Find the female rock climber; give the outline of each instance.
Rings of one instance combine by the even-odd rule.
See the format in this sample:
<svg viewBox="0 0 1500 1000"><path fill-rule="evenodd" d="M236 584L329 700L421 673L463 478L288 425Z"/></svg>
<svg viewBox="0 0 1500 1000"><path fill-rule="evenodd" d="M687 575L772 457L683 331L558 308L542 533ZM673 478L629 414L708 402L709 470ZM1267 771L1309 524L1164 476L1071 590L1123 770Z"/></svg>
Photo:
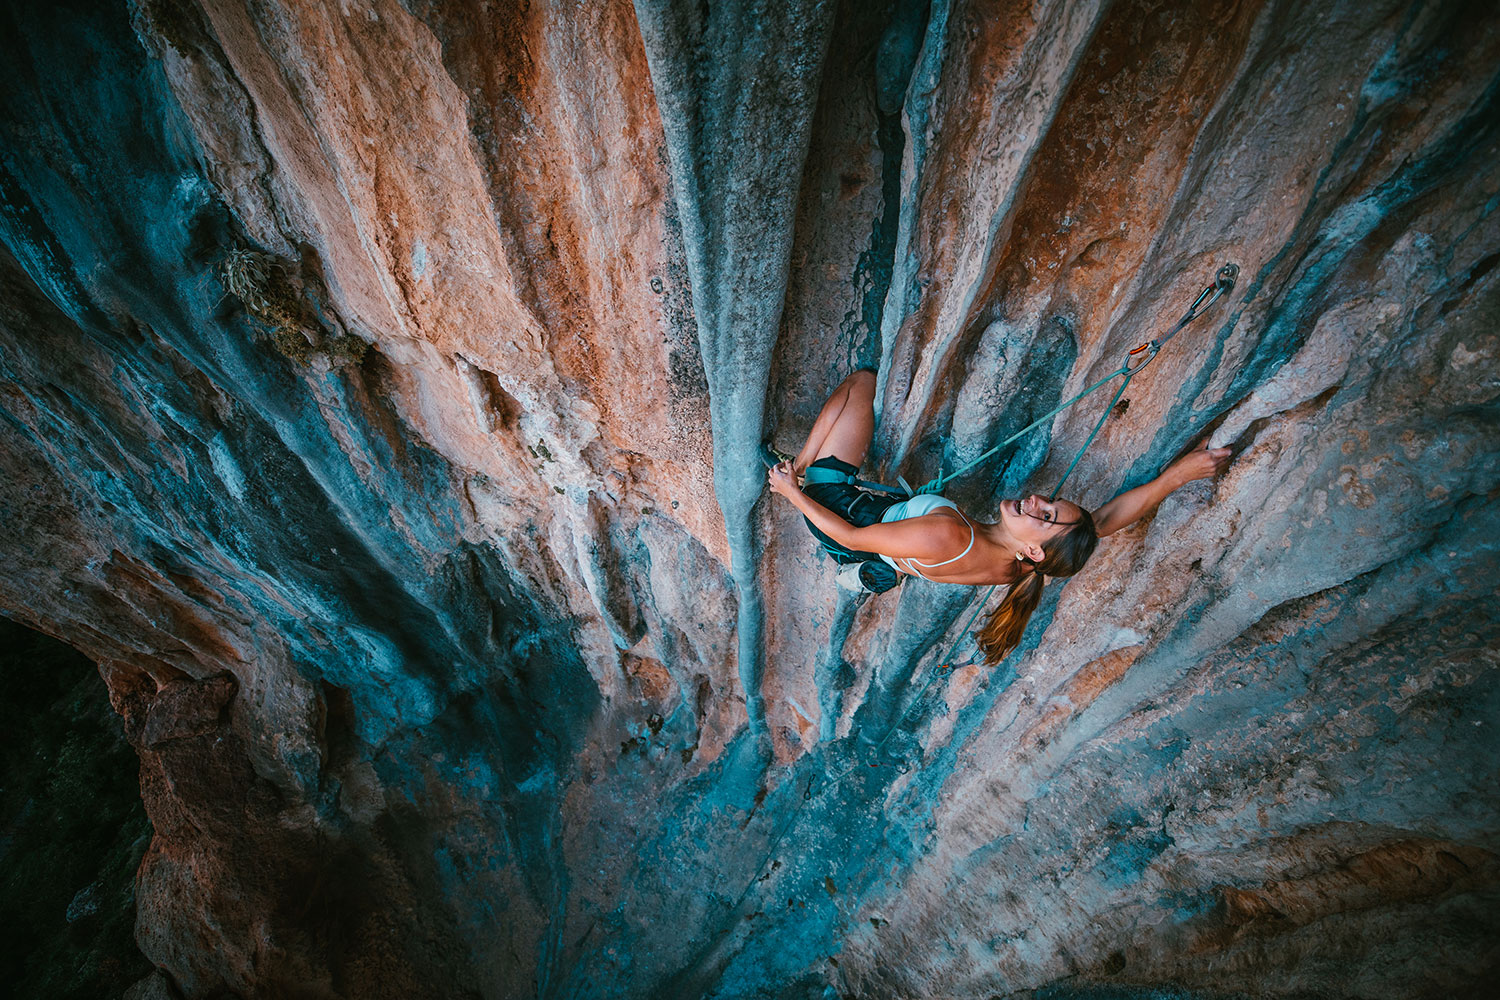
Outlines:
<svg viewBox="0 0 1500 1000"><path fill-rule="evenodd" d="M976 637L989 665L997 663L1016 646L1043 592L1044 576L1069 576L1081 569L1099 540L1134 522L1187 482L1216 475L1228 464L1228 448L1196 450L1173 463L1153 481L1120 494L1092 513L1067 500L1048 500L1038 495L1000 503L998 522L988 523L970 518L951 501L933 494L903 498L866 490L848 483L866 454L874 432L875 373L866 369L854 372L828 397L801 451L792 459L775 462L768 474L770 488L790 500L804 516L811 530L842 565L840 584L878 592L894 587L903 573L937 582L973 585L1005 584L1010 588Z"/></svg>

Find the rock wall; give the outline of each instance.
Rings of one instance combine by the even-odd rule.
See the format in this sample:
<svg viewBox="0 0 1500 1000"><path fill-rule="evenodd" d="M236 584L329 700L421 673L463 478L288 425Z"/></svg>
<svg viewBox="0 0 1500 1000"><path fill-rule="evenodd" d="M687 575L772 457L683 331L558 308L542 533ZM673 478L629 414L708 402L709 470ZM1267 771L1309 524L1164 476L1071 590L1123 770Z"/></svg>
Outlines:
<svg viewBox="0 0 1500 1000"><path fill-rule="evenodd" d="M180 996L1058 997L1172 983L1203 995L1437 997L1474 990L1495 967L1500 873L1497 489L1500 24L1486 5L1233 3L605 2L142 0L115 7L74 2L1 14L12 71L0 78L0 503L8 527L0 609L92 656L137 748L154 838L138 877L138 943ZM1117 366L1126 350L1168 327L1226 260L1240 265L1240 284L1137 378L1069 481L1070 494L1096 505L1205 438L1236 449L1228 476L1182 490L1047 595L1020 649L997 669L979 667L961 629L976 594L919 581L864 604L847 598L788 506L762 498L759 440L795 448L827 391L857 365L879 367L878 470L917 482L963 463ZM951 494L984 515L1000 496L1057 482L1106 402L1095 395L956 484Z"/></svg>

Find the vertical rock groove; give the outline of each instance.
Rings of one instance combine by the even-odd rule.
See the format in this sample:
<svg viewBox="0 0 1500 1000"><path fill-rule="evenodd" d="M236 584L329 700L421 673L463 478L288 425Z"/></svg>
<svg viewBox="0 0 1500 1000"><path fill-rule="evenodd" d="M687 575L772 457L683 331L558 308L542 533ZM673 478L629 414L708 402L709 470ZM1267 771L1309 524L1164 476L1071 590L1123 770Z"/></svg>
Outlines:
<svg viewBox="0 0 1500 1000"><path fill-rule="evenodd" d="M644 0L636 6L667 142L714 428L714 487L724 518L738 600L740 676L753 726L763 729L762 668L763 610L750 514L764 483L758 456L771 355L781 317L790 256L797 185L787 180L801 176L834 7L828 0L794 0L712 5Z"/></svg>

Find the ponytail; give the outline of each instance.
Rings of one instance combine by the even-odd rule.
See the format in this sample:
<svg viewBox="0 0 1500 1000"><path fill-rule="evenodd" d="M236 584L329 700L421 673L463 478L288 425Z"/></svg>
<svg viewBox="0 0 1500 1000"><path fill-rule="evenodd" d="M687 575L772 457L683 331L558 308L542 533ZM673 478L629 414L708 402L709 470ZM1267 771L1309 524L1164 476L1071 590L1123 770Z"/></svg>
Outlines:
<svg viewBox="0 0 1500 1000"><path fill-rule="evenodd" d="M1033 567L1022 579L1011 585L1000 603L989 616L976 638L987 665L996 665L1019 643L1030 617L1039 603L1044 588L1044 576Z"/></svg>
<svg viewBox="0 0 1500 1000"><path fill-rule="evenodd" d="M1082 568L1095 549L1099 537L1091 514L1082 509L1080 521L1067 533L1050 539L1043 545L1044 557L1038 564L1023 559L1028 568L1026 575L1010 586L1002 601L988 617L975 637L988 665L997 665L1019 644L1031 616L1040 602L1046 576L1071 576Z"/></svg>

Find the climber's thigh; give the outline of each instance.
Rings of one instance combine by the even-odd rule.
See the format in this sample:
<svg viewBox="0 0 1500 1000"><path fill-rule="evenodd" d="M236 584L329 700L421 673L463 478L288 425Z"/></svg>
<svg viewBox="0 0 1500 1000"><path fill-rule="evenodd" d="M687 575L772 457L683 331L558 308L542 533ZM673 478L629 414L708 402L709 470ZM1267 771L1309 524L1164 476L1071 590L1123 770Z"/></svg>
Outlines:
<svg viewBox="0 0 1500 1000"><path fill-rule="evenodd" d="M875 418L873 406L876 380L873 372L867 369L855 372L846 379L829 399L829 406L837 405L836 416L819 445L814 460L832 456L857 468L862 463L873 436Z"/></svg>

